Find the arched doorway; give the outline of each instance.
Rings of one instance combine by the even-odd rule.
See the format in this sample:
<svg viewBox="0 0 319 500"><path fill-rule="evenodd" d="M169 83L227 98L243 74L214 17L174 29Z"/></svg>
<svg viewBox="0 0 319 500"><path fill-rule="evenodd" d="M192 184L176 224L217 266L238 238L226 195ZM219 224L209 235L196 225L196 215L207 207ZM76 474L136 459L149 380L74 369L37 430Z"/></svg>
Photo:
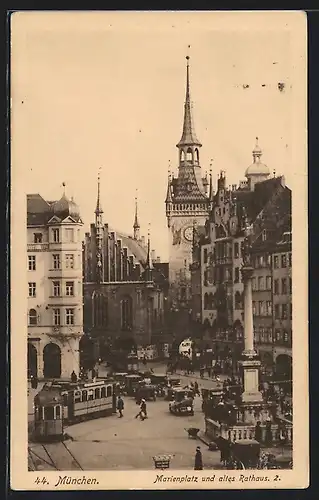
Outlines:
<svg viewBox="0 0 319 500"><path fill-rule="evenodd" d="M53 343L49 343L44 347L43 354L44 369L43 372L45 378L59 378L61 375L61 351L58 345Z"/></svg>
<svg viewBox="0 0 319 500"><path fill-rule="evenodd" d="M292 380L292 357L286 354L281 354L277 356L276 361L276 376L281 380Z"/></svg>
<svg viewBox="0 0 319 500"><path fill-rule="evenodd" d="M28 345L28 378L32 377L30 376L32 375L33 377L37 377L37 351L35 346L29 342Z"/></svg>

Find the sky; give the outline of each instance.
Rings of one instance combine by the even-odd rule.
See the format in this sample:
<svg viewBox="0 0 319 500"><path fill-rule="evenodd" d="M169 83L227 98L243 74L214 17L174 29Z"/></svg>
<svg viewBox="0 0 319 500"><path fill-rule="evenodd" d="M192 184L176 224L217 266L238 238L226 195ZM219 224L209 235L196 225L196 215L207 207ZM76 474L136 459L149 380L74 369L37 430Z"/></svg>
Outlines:
<svg viewBox="0 0 319 500"><path fill-rule="evenodd" d="M296 56L295 17L280 13L268 17L268 13L179 13L39 12L15 14L12 21L12 75L11 79L12 117L12 185L18 182L24 193L39 193L47 200L59 199L63 193L62 183L66 182L66 194L73 197L80 207L85 232L94 220L98 172L101 168L101 196L105 221L114 229L131 234L134 218L135 197L137 192L141 233L146 235L150 223L152 246L164 261L168 259L168 237L164 201L166 196L168 167L177 172L178 152L176 146L182 131L186 73L186 56L189 44L191 94L196 133L201 142L200 161L204 175L212 166L214 186L220 169L226 171L227 184L234 184L244 179L245 170L252 162L252 151L257 135L263 152L262 161L278 175L283 174L289 187L296 185L299 157L296 153L297 138L294 129L296 118L296 102L300 101L300 75L306 63ZM286 85L281 93L277 87L280 81Z"/></svg>

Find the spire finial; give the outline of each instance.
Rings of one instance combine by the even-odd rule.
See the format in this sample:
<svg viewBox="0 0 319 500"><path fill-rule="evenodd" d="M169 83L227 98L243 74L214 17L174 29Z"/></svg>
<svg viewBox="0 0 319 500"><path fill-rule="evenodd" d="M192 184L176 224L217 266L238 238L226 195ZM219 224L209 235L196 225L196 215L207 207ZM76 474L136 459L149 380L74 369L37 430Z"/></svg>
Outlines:
<svg viewBox="0 0 319 500"><path fill-rule="evenodd" d="M213 201L214 194L213 190L212 173L212 167L213 159L211 159L210 162L210 180L209 197L209 201Z"/></svg>
<svg viewBox="0 0 319 500"><path fill-rule="evenodd" d="M151 225L152 224L148 223L148 236L147 251L147 255L146 268L149 270L153 269L152 268L151 248L150 243L150 231Z"/></svg>
<svg viewBox="0 0 319 500"><path fill-rule="evenodd" d="M262 151L259 145L259 138L260 137L256 136L256 140L255 149L254 147L252 154L253 152L253 159L254 163L259 161L262 155Z"/></svg>
<svg viewBox="0 0 319 500"><path fill-rule="evenodd" d="M95 212L97 215L103 213L102 206L101 208L100 191L100 186L101 172L101 168L100 166L98 170L97 181L97 199L96 208Z"/></svg>
<svg viewBox="0 0 319 500"><path fill-rule="evenodd" d="M134 239L137 240L139 239L139 235L140 225L138 221L138 200L137 193L138 195L138 190L136 187L135 194L135 214L133 227Z"/></svg>
<svg viewBox="0 0 319 500"><path fill-rule="evenodd" d="M65 196L66 191L65 187L66 189L66 183L64 182L62 182L63 192L63 196Z"/></svg>

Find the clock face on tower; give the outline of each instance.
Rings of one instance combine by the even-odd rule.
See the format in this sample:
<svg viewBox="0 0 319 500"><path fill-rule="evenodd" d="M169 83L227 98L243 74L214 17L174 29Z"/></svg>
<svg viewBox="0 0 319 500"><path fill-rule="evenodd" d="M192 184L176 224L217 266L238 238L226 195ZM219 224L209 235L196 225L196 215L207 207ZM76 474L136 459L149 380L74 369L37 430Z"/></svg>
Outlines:
<svg viewBox="0 0 319 500"><path fill-rule="evenodd" d="M183 233L184 237L187 242L191 242L193 239L193 228L192 226L188 226L184 228Z"/></svg>

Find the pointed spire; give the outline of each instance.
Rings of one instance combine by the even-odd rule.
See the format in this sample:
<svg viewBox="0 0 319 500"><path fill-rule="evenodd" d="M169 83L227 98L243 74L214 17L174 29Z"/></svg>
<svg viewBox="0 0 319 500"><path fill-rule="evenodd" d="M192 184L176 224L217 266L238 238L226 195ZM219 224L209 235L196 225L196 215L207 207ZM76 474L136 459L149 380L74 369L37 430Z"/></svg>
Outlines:
<svg viewBox="0 0 319 500"><path fill-rule="evenodd" d="M212 165L213 159L211 159L210 168L210 176L209 193L209 201L211 201L212 203L214 196L213 188L212 175Z"/></svg>
<svg viewBox="0 0 319 500"><path fill-rule="evenodd" d="M97 190L97 200L95 214L98 215L103 213L103 210L101 205L100 194L100 175L101 167L100 167L98 172L97 185L98 189Z"/></svg>
<svg viewBox="0 0 319 500"><path fill-rule="evenodd" d="M150 235L150 225L149 223L148 235L147 252L146 269L150 271L153 267L151 255ZM150 281L149 279L148 281Z"/></svg>
<svg viewBox="0 0 319 500"><path fill-rule="evenodd" d="M168 203L172 203L172 194L171 185L171 181L170 160L169 163L168 178L167 193L165 202Z"/></svg>
<svg viewBox="0 0 319 500"><path fill-rule="evenodd" d="M136 188L135 205L135 214L133 228L134 239L137 240L141 239L140 238L140 225L138 221L138 211L137 194L137 190Z"/></svg>
<svg viewBox="0 0 319 500"><path fill-rule="evenodd" d="M177 145L177 147L185 146L190 145L195 145L201 148L201 144L198 139L195 132L193 121L191 104L190 95L190 78L189 63L190 57L188 54L186 57L187 64L186 67L186 94L184 108L184 117L182 137ZM190 48L190 46L187 47Z"/></svg>

